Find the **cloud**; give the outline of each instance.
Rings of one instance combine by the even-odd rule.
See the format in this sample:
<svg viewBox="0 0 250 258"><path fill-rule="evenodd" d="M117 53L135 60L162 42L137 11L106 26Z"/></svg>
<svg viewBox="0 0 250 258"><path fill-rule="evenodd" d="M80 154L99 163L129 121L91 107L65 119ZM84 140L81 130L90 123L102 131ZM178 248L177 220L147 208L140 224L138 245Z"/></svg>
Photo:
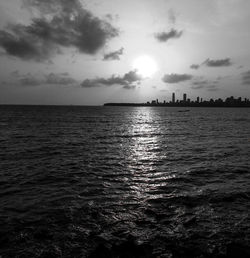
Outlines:
<svg viewBox="0 0 250 258"><path fill-rule="evenodd" d="M196 64L192 64L190 67L191 69L195 69L196 70L200 68L200 65Z"/></svg>
<svg viewBox="0 0 250 258"><path fill-rule="evenodd" d="M58 74L52 73L45 75L41 78L35 77L35 76L28 73L24 75L21 75L17 70L10 74L13 75L14 81L15 79L15 84L21 85L24 86L31 86L50 85L72 85L77 83L78 82L74 79L70 77L68 73L60 73Z"/></svg>
<svg viewBox="0 0 250 258"><path fill-rule="evenodd" d="M77 82L76 81L76 80L68 76L68 73L64 73L58 74L51 73L45 76L45 82L44 82L45 84L62 85L71 85Z"/></svg>
<svg viewBox="0 0 250 258"><path fill-rule="evenodd" d="M181 37L183 33L182 31L178 31L174 29L172 29L168 32L163 32L157 33L155 34L155 38L160 42L166 42L170 39L176 39Z"/></svg>
<svg viewBox="0 0 250 258"><path fill-rule="evenodd" d="M242 84L245 85L250 85L250 69L249 71L243 72L242 75Z"/></svg>
<svg viewBox="0 0 250 258"><path fill-rule="evenodd" d="M111 77L106 79L107 78L101 78L89 79L85 79L81 84L82 87L88 88L95 87L99 87L103 85L106 86L111 86L117 84L124 85L124 79L118 76L112 75Z"/></svg>
<svg viewBox="0 0 250 258"><path fill-rule="evenodd" d="M191 88L195 90L201 89L205 89L209 91L216 91L218 90L218 86L217 85L218 81L211 81L213 82L206 80L198 80L193 82Z"/></svg>
<svg viewBox="0 0 250 258"><path fill-rule="evenodd" d="M107 61L108 60L120 60L120 55L122 55L124 50L124 48L120 48L119 50L112 52L109 53L104 55L104 56L103 60Z"/></svg>
<svg viewBox="0 0 250 258"><path fill-rule="evenodd" d="M102 78L88 79L84 80L81 84L82 87L88 88L104 86L120 85L124 87L122 88L129 89L133 89L135 88L135 84L139 84L142 79L140 75L139 76L135 70L127 73L123 76L119 76L113 75L109 78Z"/></svg>
<svg viewBox="0 0 250 258"><path fill-rule="evenodd" d="M136 70L135 70L131 71L130 71L123 76L123 79L129 83L138 82L139 82L143 79L142 78L139 74L138 75Z"/></svg>
<svg viewBox="0 0 250 258"><path fill-rule="evenodd" d="M174 10L173 9L169 9L168 13L168 17L171 24L172 22L173 26L176 22L176 15Z"/></svg>
<svg viewBox="0 0 250 258"><path fill-rule="evenodd" d="M29 73L21 77L18 81L20 84L20 85L25 86L38 86L42 84L42 80L39 79L33 76Z"/></svg>
<svg viewBox="0 0 250 258"><path fill-rule="evenodd" d="M27 30L27 26L18 25L9 26L9 31L5 31L1 30L0 33L0 46L4 49L6 54L20 58L24 60L30 60L43 61L49 59L53 52L56 52L56 46L51 43L41 39L41 40L37 37L30 34Z"/></svg>
<svg viewBox="0 0 250 258"><path fill-rule="evenodd" d="M108 19L110 21L115 21L119 20L119 15L115 14L117 15L108 14L105 16L107 20Z"/></svg>
<svg viewBox="0 0 250 258"><path fill-rule="evenodd" d="M163 82L172 84L177 83L184 81L191 80L193 76L189 74L165 74L162 79Z"/></svg>
<svg viewBox="0 0 250 258"><path fill-rule="evenodd" d="M202 89L205 87L202 85L193 85L191 88L195 90Z"/></svg>
<svg viewBox="0 0 250 258"><path fill-rule="evenodd" d="M20 74L18 70L14 70L16 71L11 72L10 76L11 74L11 77L17 78L21 75Z"/></svg>
<svg viewBox="0 0 250 258"><path fill-rule="evenodd" d="M219 90L217 85L209 85L205 88L209 91L218 91Z"/></svg>
<svg viewBox="0 0 250 258"><path fill-rule="evenodd" d="M194 81L192 84L195 86L203 86L203 87L209 83L209 81L207 80L196 80L198 81Z"/></svg>
<svg viewBox="0 0 250 258"><path fill-rule="evenodd" d="M133 89L132 90L136 88L136 86L134 85L126 85L122 87L125 89L129 90Z"/></svg>
<svg viewBox="0 0 250 258"><path fill-rule="evenodd" d="M230 58L224 58L226 59L211 60L209 59L205 60L203 64L204 64L209 67L216 67L231 66L232 64Z"/></svg>
<svg viewBox="0 0 250 258"><path fill-rule="evenodd" d="M0 47L4 49L7 54L26 60L42 61L47 60L54 55L60 53L62 47L71 47L76 48L79 52L89 54L94 54L105 45L107 41L119 35L119 31L108 22L95 17L91 12L83 8L79 0L73 0L69 1L63 0L46 0L42 1L36 0L25 0L25 6L39 13L39 18L34 18L30 25L26 26L19 24L13 24L0 31Z"/></svg>

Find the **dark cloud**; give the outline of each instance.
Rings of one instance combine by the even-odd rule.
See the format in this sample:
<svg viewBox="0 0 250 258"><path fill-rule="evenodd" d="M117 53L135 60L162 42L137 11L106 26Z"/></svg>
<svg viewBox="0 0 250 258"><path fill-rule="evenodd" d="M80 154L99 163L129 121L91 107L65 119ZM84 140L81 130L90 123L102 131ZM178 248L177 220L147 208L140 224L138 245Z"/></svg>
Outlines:
<svg viewBox="0 0 250 258"><path fill-rule="evenodd" d="M178 83L184 81L191 80L193 76L189 74L165 74L162 79L163 82L172 84L174 83Z"/></svg>
<svg viewBox="0 0 250 258"><path fill-rule="evenodd" d="M112 52L109 53L104 55L104 56L103 60L107 61L108 60L120 60L120 55L122 55L124 50L124 48L120 48L119 50Z"/></svg>
<svg viewBox="0 0 250 258"><path fill-rule="evenodd" d="M242 84L245 85L250 85L250 70L248 71L247 71L243 73L242 74Z"/></svg>
<svg viewBox="0 0 250 258"><path fill-rule="evenodd" d="M23 6L26 8L30 8L28 9L34 8L42 14L49 14L58 12L59 13L71 13L74 9L81 8L81 5L79 1L77 0L42 0L44 1L38 0L23 0Z"/></svg>
<svg viewBox="0 0 250 258"><path fill-rule="evenodd" d="M30 60L43 61L49 59L52 53L56 52L57 47L49 42L29 33L26 26L18 25L10 26L8 31L0 30L0 46L5 50L6 54L10 55L26 60Z"/></svg>
<svg viewBox="0 0 250 258"><path fill-rule="evenodd" d="M232 64L230 58L224 58L226 59L211 60L209 59L205 60L203 64L204 64L209 67L216 67L231 66Z"/></svg>
<svg viewBox="0 0 250 258"><path fill-rule="evenodd" d="M196 64L192 64L190 67L191 69L195 69L196 70L200 68L200 65Z"/></svg>
<svg viewBox="0 0 250 258"><path fill-rule="evenodd" d="M91 12L83 8L79 0L42 0L26 0L24 5L39 12L41 18L34 18L30 25L26 26L19 24L12 25L0 31L0 46L4 49L7 54L26 60L31 60L42 61L47 59L55 54L60 52L61 47L73 47L83 53L94 54L105 45L108 40L119 35L119 31L108 22L95 17Z"/></svg>
<svg viewBox="0 0 250 258"><path fill-rule="evenodd" d="M134 71L130 71L123 76L123 79L129 83L139 82L143 79L142 78L139 74L138 75L136 70L135 69Z"/></svg>
<svg viewBox="0 0 250 258"><path fill-rule="evenodd" d="M157 33L155 34L155 38L160 42L165 42L169 40L170 39L176 39L181 37L183 32L181 31L178 32L177 30L173 29L172 29L168 32L163 32Z"/></svg>
<svg viewBox="0 0 250 258"><path fill-rule="evenodd" d="M103 78L87 79L82 82L81 86L84 87L88 88L95 87L105 86L120 85L124 87L122 88L129 89L133 89L135 88L135 84L139 84L142 79L141 76L138 75L136 71L130 71L123 76L119 76L113 75L109 78Z"/></svg>

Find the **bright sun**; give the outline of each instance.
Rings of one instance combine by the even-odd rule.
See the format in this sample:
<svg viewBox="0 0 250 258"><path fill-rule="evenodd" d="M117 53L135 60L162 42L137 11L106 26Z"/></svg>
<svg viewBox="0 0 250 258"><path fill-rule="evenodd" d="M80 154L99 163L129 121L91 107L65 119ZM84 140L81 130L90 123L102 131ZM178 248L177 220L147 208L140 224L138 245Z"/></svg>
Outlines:
<svg viewBox="0 0 250 258"><path fill-rule="evenodd" d="M140 56L134 60L133 65L133 69L137 70L137 73L143 77L152 77L152 76L158 69L156 62L150 56L144 55L142 56Z"/></svg>

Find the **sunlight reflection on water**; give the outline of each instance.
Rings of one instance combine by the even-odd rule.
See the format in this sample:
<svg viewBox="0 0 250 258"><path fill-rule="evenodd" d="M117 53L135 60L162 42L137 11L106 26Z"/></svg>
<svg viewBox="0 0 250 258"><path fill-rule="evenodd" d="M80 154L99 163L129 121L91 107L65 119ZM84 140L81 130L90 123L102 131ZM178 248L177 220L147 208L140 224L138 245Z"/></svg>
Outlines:
<svg viewBox="0 0 250 258"><path fill-rule="evenodd" d="M156 164L161 162L164 157L161 153L161 144L159 136L162 131L166 131L168 128L161 128L161 123L156 120L158 115L155 109L143 108L145 109L140 108L135 110L130 118L131 118L131 122L129 128L129 133L132 137L133 140L131 146L132 152L131 156L132 156L133 161L130 165L129 169L131 172L131 179L132 183L131 188L132 192L141 200L146 200L152 197L151 193L155 191L157 187L165 185L167 181L165 180L175 177L174 175L167 174L167 171L157 172L155 168ZM153 198L158 198L163 197L163 193L159 194L153 196Z"/></svg>

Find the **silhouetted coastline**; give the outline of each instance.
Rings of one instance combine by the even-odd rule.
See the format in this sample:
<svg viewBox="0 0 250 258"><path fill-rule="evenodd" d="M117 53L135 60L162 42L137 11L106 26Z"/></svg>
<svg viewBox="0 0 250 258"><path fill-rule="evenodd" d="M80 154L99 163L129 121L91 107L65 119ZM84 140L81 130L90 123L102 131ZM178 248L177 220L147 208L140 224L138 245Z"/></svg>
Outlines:
<svg viewBox="0 0 250 258"><path fill-rule="evenodd" d="M229 97L224 100L220 98L216 99L205 100L201 99L203 98L197 97L196 101L195 101L188 99L186 94L183 94L183 99L181 100L176 100L175 102L175 95L173 92L172 97L172 101L166 102L168 101L159 102L158 99L146 102L147 103L105 103L104 106L134 106L139 107L152 106L156 106L165 107L163 106L172 107L250 107L250 100L246 98L242 99L241 97L237 98L233 97L234 96Z"/></svg>

